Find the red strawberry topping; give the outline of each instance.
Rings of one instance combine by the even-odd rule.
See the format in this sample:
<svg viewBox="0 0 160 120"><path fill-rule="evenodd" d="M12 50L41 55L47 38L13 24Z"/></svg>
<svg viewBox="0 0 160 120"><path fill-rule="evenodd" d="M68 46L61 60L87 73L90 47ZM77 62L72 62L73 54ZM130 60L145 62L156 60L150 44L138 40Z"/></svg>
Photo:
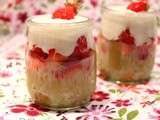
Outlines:
<svg viewBox="0 0 160 120"><path fill-rule="evenodd" d="M119 37L119 39L120 41L129 45L134 45L135 43L134 42L134 38L132 37L130 32L129 29L125 29L127 30L123 31Z"/></svg>
<svg viewBox="0 0 160 120"><path fill-rule="evenodd" d="M53 18L67 19L70 20L68 19L73 19L77 12L75 5L70 4L66 4L64 8L58 8L53 14Z"/></svg>
<svg viewBox="0 0 160 120"><path fill-rule="evenodd" d="M149 6L147 2L147 0L141 0L137 2L133 2L130 4L129 5L127 8L130 10L134 11L135 12L143 12L148 10Z"/></svg>

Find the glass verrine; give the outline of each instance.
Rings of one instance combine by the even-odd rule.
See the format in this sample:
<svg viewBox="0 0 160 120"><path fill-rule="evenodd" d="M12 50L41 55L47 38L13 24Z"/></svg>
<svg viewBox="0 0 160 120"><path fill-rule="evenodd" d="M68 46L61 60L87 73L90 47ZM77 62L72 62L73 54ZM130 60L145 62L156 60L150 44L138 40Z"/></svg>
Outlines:
<svg viewBox="0 0 160 120"><path fill-rule="evenodd" d="M104 7L103 10L102 14L101 31L100 31L97 43L97 63L100 74L104 79L113 81L122 82L142 82L148 80L150 77L151 72L154 64L155 50L156 23L157 23L155 14L148 12L143 12L137 13L129 10L128 11L126 6L122 5L111 5L113 6Z"/></svg>
<svg viewBox="0 0 160 120"><path fill-rule="evenodd" d="M26 56L27 81L28 89L33 101L43 107L49 108L53 110L63 110L76 108L86 104L89 102L91 94L95 91L96 77L96 55L93 42L91 33L92 27L92 23L88 18L80 16L75 16L75 18L70 20L52 19L51 15L42 15L40 16L34 17L29 20L27 24L28 46Z"/></svg>

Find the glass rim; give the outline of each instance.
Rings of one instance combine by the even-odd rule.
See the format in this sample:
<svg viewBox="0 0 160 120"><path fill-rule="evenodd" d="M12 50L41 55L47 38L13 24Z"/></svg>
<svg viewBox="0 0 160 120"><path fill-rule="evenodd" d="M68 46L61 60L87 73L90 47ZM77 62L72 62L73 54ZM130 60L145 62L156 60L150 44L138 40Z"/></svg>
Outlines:
<svg viewBox="0 0 160 120"><path fill-rule="evenodd" d="M32 17L30 17L26 20L26 23L27 25L34 24L34 25L75 25L76 26L77 24L82 24L82 23L92 23L92 20L90 18L82 15L78 15L87 18L86 20L83 21L80 21L80 22L73 22L73 23L37 23L37 22L32 21L35 17L38 17L38 16L43 16L43 15L32 16ZM48 15L51 15L51 14L48 14ZM45 15L45 14L44 14ZM46 15L47 15L47 14Z"/></svg>
<svg viewBox="0 0 160 120"><path fill-rule="evenodd" d="M116 13L118 13L118 10L113 9L109 6L124 6L124 7L128 5L126 4L112 4L108 5L102 5L101 11L104 12L108 11ZM152 15L152 16L156 15L160 16L160 9L159 11L155 11L141 12L137 13L137 14L142 15ZM136 12L133 12L133 14L129 14L132 15L134 15L134 13L136 14ZM120 13L119 15L121 15Z"/></svg>

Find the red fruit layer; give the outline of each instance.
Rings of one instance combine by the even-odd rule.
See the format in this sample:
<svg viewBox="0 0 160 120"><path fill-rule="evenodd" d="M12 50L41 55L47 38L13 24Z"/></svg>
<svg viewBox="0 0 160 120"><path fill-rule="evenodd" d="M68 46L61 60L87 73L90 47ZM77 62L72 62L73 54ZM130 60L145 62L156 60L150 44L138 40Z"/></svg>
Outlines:
<svg viewBox="0 0 160 120"><path fill-rule="evenodd" d="M147 0L141 0L137 2L133 2L130 4L129 5L127 8L130 10L134 11L135 12L142 12L147 11L149 7L148 2Z"/></svg>
<svg viewBox="0 0 160 120"><path fill-rule="evenodd" d="M65 56L60 53L59 53L54 49L50 49L48 54L42 51L44 50L40 49L42 48L36 47L36 45L34 45L32 51L31 49L29 53L32 58L34 58L38 59L42 62L45 62L47 60L52 60L58 62L63 62L72 61L81 60L87 57L89 57L92 51L92 50L88 48L87 43L86 37L85 36L81 36L77 41L77 44L73 52L70 56Z"/></svg>
<svg viewBox="0 0 160 120"><path fill-rule="evenodd" d="M128 45L134 45L135 44L134 39L133 35L132 37L130 31L131 30L127 29L121 33L119 37L119 41L120 41Z"/></svg>
<svg viewBox="0 0 160 120"><path fill-rule="evenodd" d="M66 4L64 8L58 8L53 14L53 18L67 19L70 20L68 19L73 19L76 14L77 14L77 10L75 6L75 5L70 4Z"/></svg>
<svg viewBox="0 0 160 120"><path fill-rule="evenodd" d="M30 55L34 58L38 59L43 62L44 61L48 58L48 54L43 52L43 50L41 48L37 47L34 45L32 50L30 50Z"/></svg>

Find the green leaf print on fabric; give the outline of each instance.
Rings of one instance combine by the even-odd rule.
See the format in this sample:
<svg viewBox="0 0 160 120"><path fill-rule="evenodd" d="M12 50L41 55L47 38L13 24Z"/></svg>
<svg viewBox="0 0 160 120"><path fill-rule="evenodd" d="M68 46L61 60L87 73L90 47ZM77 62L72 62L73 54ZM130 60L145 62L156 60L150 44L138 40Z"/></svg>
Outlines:
<svg viewBox="0 0 160 120"><path fill-rule="evenodd" d="M133 120L136 116L137 118L138 112L139 114L138 110L136 110L129 112L127 115L127 120Z"/></svg>
<svg viewBox="0 0 160 120"><path fill-rule="evenodd" d="M137 117L139 113L138 110L134 110L129 112L127 109L128 108L122 108L118 110L118 118L114 118L113 120L133 120Z"/></svg>
<svg viewBox="0 0 160 120"><path fill-rule="evenodd" d="M120 118L121 117L125 115L127 111L127 109L125 108L121 108L123 109L118 110L118 114Z"/></svg>

